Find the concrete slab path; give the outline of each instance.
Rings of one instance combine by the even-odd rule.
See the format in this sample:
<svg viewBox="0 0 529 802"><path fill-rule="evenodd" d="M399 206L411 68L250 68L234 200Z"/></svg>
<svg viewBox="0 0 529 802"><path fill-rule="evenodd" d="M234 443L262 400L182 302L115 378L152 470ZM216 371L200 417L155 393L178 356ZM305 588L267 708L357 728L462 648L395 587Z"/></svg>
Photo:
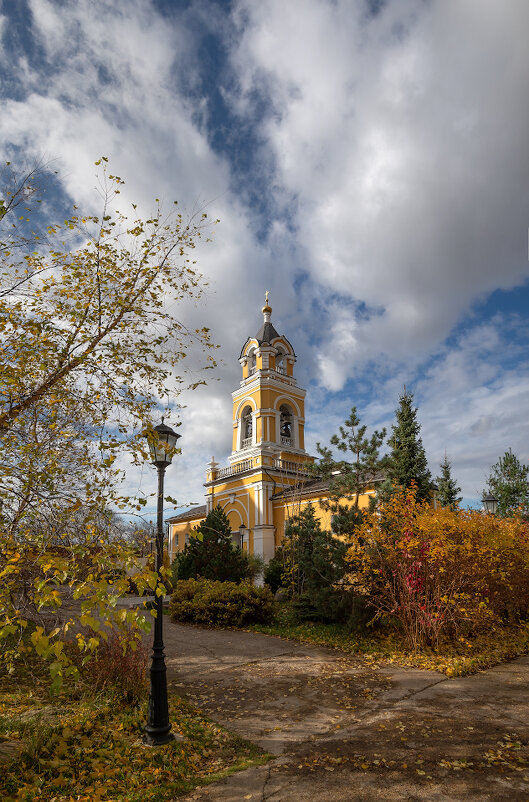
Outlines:
<svg viewBox="0 0 529 802"><path fill-rule="evenodd" d="M365 659L333 650L248 632L209 630L166 622L164 631L170 687L220 723L276 756L267 765L253 768L184 796L184 800L279 802L368 802L378 800L508 802L529 802L529 720L527 700L529 689L529 656L473 676L450 680L440 673L386 665L371 665Z"/></svg>

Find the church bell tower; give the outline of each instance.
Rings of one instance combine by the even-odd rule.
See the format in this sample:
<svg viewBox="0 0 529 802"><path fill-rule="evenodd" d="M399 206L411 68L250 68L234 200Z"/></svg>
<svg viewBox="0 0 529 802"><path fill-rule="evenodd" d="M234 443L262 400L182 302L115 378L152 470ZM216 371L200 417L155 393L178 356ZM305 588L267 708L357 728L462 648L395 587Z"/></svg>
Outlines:
<svg viewBox="0 0 529 802"><path fill-rule="evenodd" d="M272 310L266 292L266 301L262 310L263 323L256 335L247 339L238 358L242 368L242 379L239 389L233 392L233 446L229 461L234 465L242 459L270 457L296 461L305 461L307 457L304 447L304 410L305 390L297 387L294 371L296 356L292 346L286 337L278 334L271 321Z"/></svg>
<svg viewBox="0 0 529 802"><path fill-rule="evenodd" d="M272 311L267 292L262 310L263 322L255 336L248 338L242 348L239 359L242 370L240 385L233 393L233 429L232 452L228 458L229 466L221 469L213 458L208 467L206 486L206 503L208 512L219 503L230 519L232 530L243 548L260 555L267 561L271 558L277 545L273 497L282 490L294 486L306 473L303 464L314 461L304 450L304 406L306 391L297 386L294 371L296 356L293 348L286 336L278 334L271 320Z"/></svg>

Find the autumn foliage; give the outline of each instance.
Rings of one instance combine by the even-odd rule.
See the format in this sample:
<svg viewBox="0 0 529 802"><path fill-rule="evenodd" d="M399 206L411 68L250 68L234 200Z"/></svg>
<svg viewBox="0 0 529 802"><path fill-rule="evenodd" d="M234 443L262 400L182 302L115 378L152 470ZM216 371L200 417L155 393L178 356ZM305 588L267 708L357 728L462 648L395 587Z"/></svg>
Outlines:
<svg viewBox="0 0 529 802"><path fill-rule="evenodd" d="M396 492L379 511L367 514L351 539L347 559L356 590L364 595L377 616L391 617L401 624L410 647L437 646L440 640L448 638L465 640L478 632L506 621L525 619L529 611L529 525L519 517L500 519L472 510L433 509L429 503L417 501L416 488Z"/></svg>
<svg viewBox="0 0 529 802"><path fill-rule="evenodd" d="M167 214L157 199L146 218L123 196L124 180L108 171L106 156L96 163L100 169L100 214L86 214L76 207L64 222L49 221L36 205L50 175L44 166L21 175L9 163L0 170L0 666L14 672L18 658L29 648L48 661L54 684L77 672L65 648L77 623L90 634L76 633L82 659L92 656L113 630L121 627L138 639L146 623L144 615L117 607L117 600L129 587L121 572L134 569L137 590L157 586L157 574L136 564L133 549L113 527L116 510L141 511L148 498L123 496L122 483L125 477L118 456L141 464L149 458L145 434L154 439L153 421L159 418L161 399L174 399L182 389L205 383L195 371L215 367L208 327L189 328L182 317L186 303L201 297L206 285L196 268L193 252L208 225L206 212L188 216L173 205Z"/></svg>

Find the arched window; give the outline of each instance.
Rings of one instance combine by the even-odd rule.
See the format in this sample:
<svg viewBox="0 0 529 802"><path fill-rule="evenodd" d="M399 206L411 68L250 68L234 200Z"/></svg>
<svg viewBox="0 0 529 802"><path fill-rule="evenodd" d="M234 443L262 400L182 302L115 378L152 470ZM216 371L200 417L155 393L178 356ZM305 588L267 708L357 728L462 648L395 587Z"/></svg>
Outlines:
<svg viewBox="0 0 529 802"><path fill-rule="evenodd" d="M243 411L241 417L241 447L244 448L250 447L252 443L253 425L252 411L250 406L246 406Z"/></svg>
<svg viewBox="0 0 529 802"><path fill-rule="evenodd" d="M281 445L293 447L293 417L292 412L287 405L281 405L280 410L280 439Z"/></svg>
<svg viewBox="0 0 529 802"><path fill-rule="evenodd" d="M275 363L277 372L282 374L286 374L286 355L284 351L279 348L276 356Z"/></svg>
<svg viewBox="0 0 529 802"><path fill-rule="evenodd" d="M249 351L248 355L249 375L255 373L256 369L256 352L255 348L253 348Z"/></svg>

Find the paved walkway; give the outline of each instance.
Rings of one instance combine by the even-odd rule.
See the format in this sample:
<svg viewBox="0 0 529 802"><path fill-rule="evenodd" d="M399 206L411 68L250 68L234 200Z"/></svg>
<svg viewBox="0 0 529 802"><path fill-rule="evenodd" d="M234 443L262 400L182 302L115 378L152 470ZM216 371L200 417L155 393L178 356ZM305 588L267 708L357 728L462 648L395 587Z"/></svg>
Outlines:
<svg viewBox="0 0 529 802"><path fill-rule="evenodd" d="M236 631L212 631L166 622L164 632L170 686L217 721L277 756L265 766L253 768L189 794L184 800L283 802L369 802L373 800L426 800L434 802L501 802L529 802L529 656L470 677L450 680L440 673L380 665L370 665L362 659L332 650L256 634Z"/></svg>

